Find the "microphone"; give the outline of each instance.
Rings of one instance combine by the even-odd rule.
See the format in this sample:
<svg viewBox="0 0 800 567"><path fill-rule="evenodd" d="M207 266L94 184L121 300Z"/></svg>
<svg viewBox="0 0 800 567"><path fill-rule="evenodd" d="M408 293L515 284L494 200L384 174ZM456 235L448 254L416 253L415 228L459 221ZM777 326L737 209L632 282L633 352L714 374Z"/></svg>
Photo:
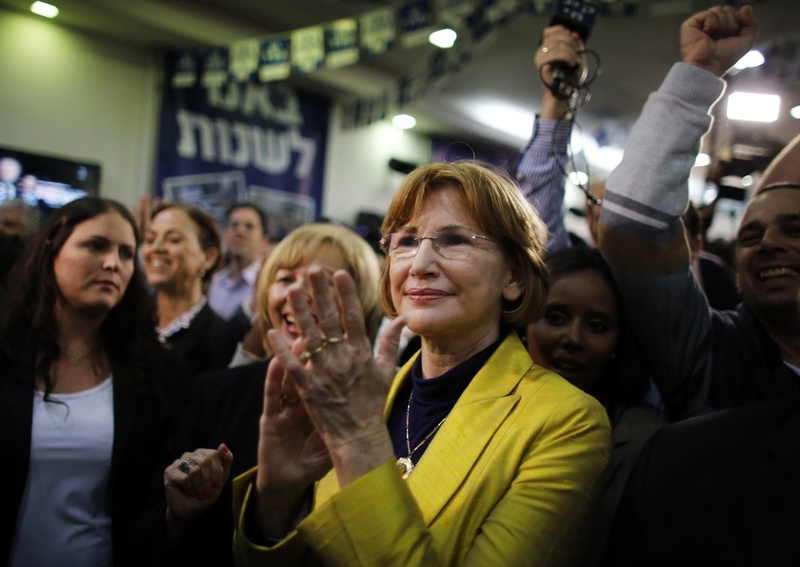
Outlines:
<svg viewBox="0 0 800 567"><path fill-rule="evenodd" d="M595 23L598 10L597 6L588 0L558 0L549 25L560 25L578 34L585 43ZM576 86L574 76L576 69L562 62L553 62L551 66L552 81L549 88L557 98L564 99L570 98Z"/></svg>

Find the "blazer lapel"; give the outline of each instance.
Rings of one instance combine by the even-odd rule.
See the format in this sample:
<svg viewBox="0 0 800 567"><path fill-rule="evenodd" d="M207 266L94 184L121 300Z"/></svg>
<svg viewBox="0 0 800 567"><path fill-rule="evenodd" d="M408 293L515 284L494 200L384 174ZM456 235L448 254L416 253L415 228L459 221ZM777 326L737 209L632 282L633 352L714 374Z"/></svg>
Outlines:
<svg viewBox="0 0 800 567"><path fill-rule="evenodd" d="M478 373L458 401L407 481L426 520L429 525L458 490L499 428L520 399L515 393L517 385L532 365L531 359L515 334L511 333Z"/></svg>
<svg viewBox="0 0 800 567"><path fill-rule="evenodd" d="M3 503L0 507L0 564L4 564L8 556L16 526L19 509L27 482L30 459L34 388L32 382L15 382L8 376L0 376L0 440L4 449L4 461L0 471L0 484L4 489Z"/></svg>
<svg viewBox="0 0 800 567"><path fill-rule="evenodd" d="M124 368L116 367L112 369L113 391L114 425L114 432L112 456L112 472L118 470L117 466L121 457L121 451L126 445L131 434L134 415L134 410L136 397L134 389L134 382L130 372Z"/></svg>

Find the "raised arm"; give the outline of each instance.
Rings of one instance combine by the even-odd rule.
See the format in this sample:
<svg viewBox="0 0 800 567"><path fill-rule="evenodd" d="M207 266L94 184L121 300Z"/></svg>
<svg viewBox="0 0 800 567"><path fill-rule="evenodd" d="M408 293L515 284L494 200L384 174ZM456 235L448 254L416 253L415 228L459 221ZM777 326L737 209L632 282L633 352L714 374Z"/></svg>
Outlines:
<svg viewBox="0 0 800 567"><path fill-rule="evenodd" d="M548 250L555 250L569 246L569 240L564 223L564 188L567 165L567 152L572 126L569 101L557 97L545 86L543 93L541 110L537 116L532 137L524 149L516 172L516 176L525 197L536 209L548 228ZM583 44L578 34L560 26L550 26L544 30L541 45L537 50L534 61L537 73L541 73L542 82L549 85L552 81L551 68L553 62L563 62L571 66L578 64Z"/></svg>
<svg viewBox="0 0 800 567"><path fill-rule="evenodd" d="M623 162L610 174L601 215L600 246L614 271L628 311L636 316L631 322L667 404L673 413L681 416L698 411L704 400L710 368L708 341L710 335L711 317L706 300L691 275L689 253L680 219L688 203L688 178L698 152L700 140L711 124L710 109L723 92L725 83L719 77L750 49L756 34L756 22L751 8L716 7L689 17L681 27L681 62L675 64L657 92L651 94L628 140Z"/></svg>

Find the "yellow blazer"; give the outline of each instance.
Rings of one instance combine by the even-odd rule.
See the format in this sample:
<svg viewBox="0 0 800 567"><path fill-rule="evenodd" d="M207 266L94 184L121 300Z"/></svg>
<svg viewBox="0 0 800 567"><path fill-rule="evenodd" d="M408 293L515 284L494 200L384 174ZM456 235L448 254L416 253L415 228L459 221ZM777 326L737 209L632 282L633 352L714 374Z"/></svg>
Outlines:
<svg viewBox="0 0 800 567"><path fill-rule="evenodd" d="M404 481L392 459L340 490L333 470L318 483L312 512L282 541L273 547L256 546L244 536L245 511L255 473L255 468L234 480L234 512L238 528L233 538L237 565L320 565L390 567L454 565L495 566L578 565L591 532L594 510L603 489L603 473L610 456L610 429L606 413L597 401L554 374L534 364L516 334L510 333L465 390L408 479ZM413 359L399 371L387 401L387 413L404 380L408 380Z"/></svg>

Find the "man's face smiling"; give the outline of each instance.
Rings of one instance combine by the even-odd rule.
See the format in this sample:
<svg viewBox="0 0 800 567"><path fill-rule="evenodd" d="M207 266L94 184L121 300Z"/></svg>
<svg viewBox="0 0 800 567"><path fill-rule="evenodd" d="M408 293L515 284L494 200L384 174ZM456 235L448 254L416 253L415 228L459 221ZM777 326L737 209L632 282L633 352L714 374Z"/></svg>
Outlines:
<svg viewBox="0 0 800 567"><path fill-rule="evenodd" d="M775 189L758 196L749 206L743 218L737 237L736 263L740 290L745 302L759 317L784 314L789 310L797 313L800 302L800 189Z"/></svg>

